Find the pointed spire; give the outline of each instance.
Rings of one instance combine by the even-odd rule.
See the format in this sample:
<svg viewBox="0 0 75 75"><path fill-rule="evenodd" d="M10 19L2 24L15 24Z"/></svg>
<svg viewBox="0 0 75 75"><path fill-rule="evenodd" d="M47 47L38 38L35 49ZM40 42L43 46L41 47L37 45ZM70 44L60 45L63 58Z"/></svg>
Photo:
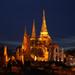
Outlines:
<svg viewBox="0 0 75 75"><path fill-rule="evenodd" d="M41 35L44 34L48 34L46 22L45 15L45 10L43 10L43 14L42 23L41 34Z"/></svg>
<svg viewBox="0 0 75 75"><path fill-rule="evenodd" d="M23 38L22 45L22 51L24 48L24 43L23 45L24 41L24 38L26 34L26 24L25 26Z"/></svg>
<svg viewBox="0 0 75 75"><path fill-rule="evenodd" d="M26 31L26 26L25 28L25 32L24 33L22 45L22 49L23 51L21 52L25 52L27 49L29 45L29 41L28 43L29 39L29 37Z"/></svg>
<svg viewBox="0 0 75 75"><path fill-rule="evenodd" d="M32 33L31 38L35 38L36 37L35 26L35 21L33 19L32 29Z"/></svg>
<svg viewBox="0 0 75 75"><path fill-rule="evenodd" d="M22 50L24 50L24 43L26 39L25 38L27 34L26 28L26 24L25 26L23 38L22 46Z"/></svg>

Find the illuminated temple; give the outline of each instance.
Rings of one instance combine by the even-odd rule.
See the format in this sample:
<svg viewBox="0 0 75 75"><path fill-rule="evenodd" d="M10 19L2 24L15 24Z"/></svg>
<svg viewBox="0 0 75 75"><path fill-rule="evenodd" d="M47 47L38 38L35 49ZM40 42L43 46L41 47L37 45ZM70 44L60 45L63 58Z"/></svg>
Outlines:
<svg viewBox="0 0 75 75"><path fill-rule="evenodd" d="M61 47L57 44L52 42L52 39L48 32L47 28L45 15L45 11L43 10L42 24L40 34L38 38L36 35L35 21L33 20L32 28L32 32L30 38L26 31L25 29L22 45L22 48L20 52L21 54L20 53L18 59L20 59L23 63L24 61L23 60L38 61L62 61L63 63L64 59L64 52L62 48L59 48Z"/></svg>
<svg viewBox="0 0 75 75"><path fill-rule="evenodd" d="M43 12L42 23L39 37L36 36L36 33L35 22L33 19L32 27L32 31L31 36L28 35L26 31L26 28L25 30L22 43L21 48L17 48L16 55L15 54L15 59L16 59L20 61L24 64L24 61L59 61L64 62L65 55L64 52L63 48L59 48L61 47L56 43L53 43L52 39L48 32L47 27L45 15L45 11L43 9ZM8 61L7 58L8 57L6 52L4 54L4 55L6 59L6 63ZM6 51L6 47L5 46L5 51Z"/></svg>

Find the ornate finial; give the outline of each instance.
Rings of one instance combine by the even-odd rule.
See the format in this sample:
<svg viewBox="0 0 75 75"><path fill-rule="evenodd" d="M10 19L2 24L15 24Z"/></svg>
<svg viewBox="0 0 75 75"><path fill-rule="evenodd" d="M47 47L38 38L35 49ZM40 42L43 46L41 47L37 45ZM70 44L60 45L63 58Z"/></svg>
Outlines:
<svg viewBox="0 0 75 75"><path fill-rule="evenodd" d="M45 10L43 8L43 18L45 18Z"/></svg>

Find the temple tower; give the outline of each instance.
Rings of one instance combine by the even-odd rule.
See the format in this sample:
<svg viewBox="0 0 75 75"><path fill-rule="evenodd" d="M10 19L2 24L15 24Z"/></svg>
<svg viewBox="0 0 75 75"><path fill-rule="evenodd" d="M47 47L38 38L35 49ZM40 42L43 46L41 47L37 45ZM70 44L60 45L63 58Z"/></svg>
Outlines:
<svg viewBox="0 0 75 75"><path fill-rule="evenodd" d="M26 31L26 28L25 30L23 39L22 46L22 52L26 52L24 51L28 50L29 46L29 37Z"/></svg>
<svg viewBox="0 0 75 75"><path fill-rule="evenodd" d="M30 41L29 36L26 31L26 28L25 30L23 39L21 53L22 51L22 62L24 62L24 59L27 60L31 59L30 58Z"/></svg>
<svg viewBox="0 0 75 75"><path fill-rule="evenodd" d="M45 11L43 9L43 13L42 24L40 36L43 35L41 36L48 35L47 27L46 22L45 15Z"/></svg>
<svg viewBox="0 0 75 75"><path fill-rule="evenodd" d="M29 40L35 40L36 36L35 25L35 21L33 19L32 30L31 39Z"/></svg>
<svg viewBox="0 0 75 75"><path fill-rule="evenodd" d="M46 44L51 43L51 38L48 33L46 22L45 13L44 9L43 12L42 25L40 35L40 39L41 41L45 41Z"/></svg>

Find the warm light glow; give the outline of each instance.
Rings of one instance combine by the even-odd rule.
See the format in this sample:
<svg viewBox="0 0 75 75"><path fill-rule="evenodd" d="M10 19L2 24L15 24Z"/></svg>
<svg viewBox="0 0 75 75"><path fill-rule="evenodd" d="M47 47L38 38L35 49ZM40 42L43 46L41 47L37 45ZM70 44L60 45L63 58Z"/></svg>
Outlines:
<svg viewBox="0 0 75 75"><path fill-rule="evenodd" d="M22 49L24 49L24 45L22 45Z"/></svg>
<svg viewBox="0 0 75 75"><path fill-rule="evenodd" d="M35 36L34 38L30 38L30 40L36 40Z"/></svg>
<svg viewBox="0 0 75 75"><path fill-rule="evenodd" d="M13 56L11 58L13 62L15 59L15 57Z"/></svg>
<svg viewBox="0 0 75 75"><path fill-rule="evenodd" d="M7 51L7 46L4 47L4 52L5 62L7 65L8 60L9 62Z"/></svg>
<svg viewBox="0 0 75 75"><path fill-rule="evenodd" d="M7 46L5 46L4 49L4 56L8 55L7 54Z"/></svg>
<svg viewBox="0 0 75 75"><path fill-rule="evenodd" d="M24 55L20 56L22 57L22 64L24 64Z"/></svg>
<svg viewBox="0 0 75 75"><path fill-rule="evenodd" d="M34 61L38 60L36 61L48 61L48 52L46 47L42 47L38 46L40 47L36 47L35 52L37 48L38 49L41 48L39 49L43 50L43 56L34 56L36 55L32 53L31 56L32 59L33 57Z"/></svg>
<svg viewBox="0 0 75 75"><path fill-rule="evenodd" d="M8 56L6 54L5 58L6 64L8 61Z"/></svg>
<svg viewBox="0 0 75 75"><path fill-rule="evenodd" d="M48 35L48 32L41 32L41 35Z"/></svg>
<svg viewBox="0 0 75 75"><path fill-rule="evenodd" d="M38 60L37 59L36 55L34 58L34 61Z"/></svg>

